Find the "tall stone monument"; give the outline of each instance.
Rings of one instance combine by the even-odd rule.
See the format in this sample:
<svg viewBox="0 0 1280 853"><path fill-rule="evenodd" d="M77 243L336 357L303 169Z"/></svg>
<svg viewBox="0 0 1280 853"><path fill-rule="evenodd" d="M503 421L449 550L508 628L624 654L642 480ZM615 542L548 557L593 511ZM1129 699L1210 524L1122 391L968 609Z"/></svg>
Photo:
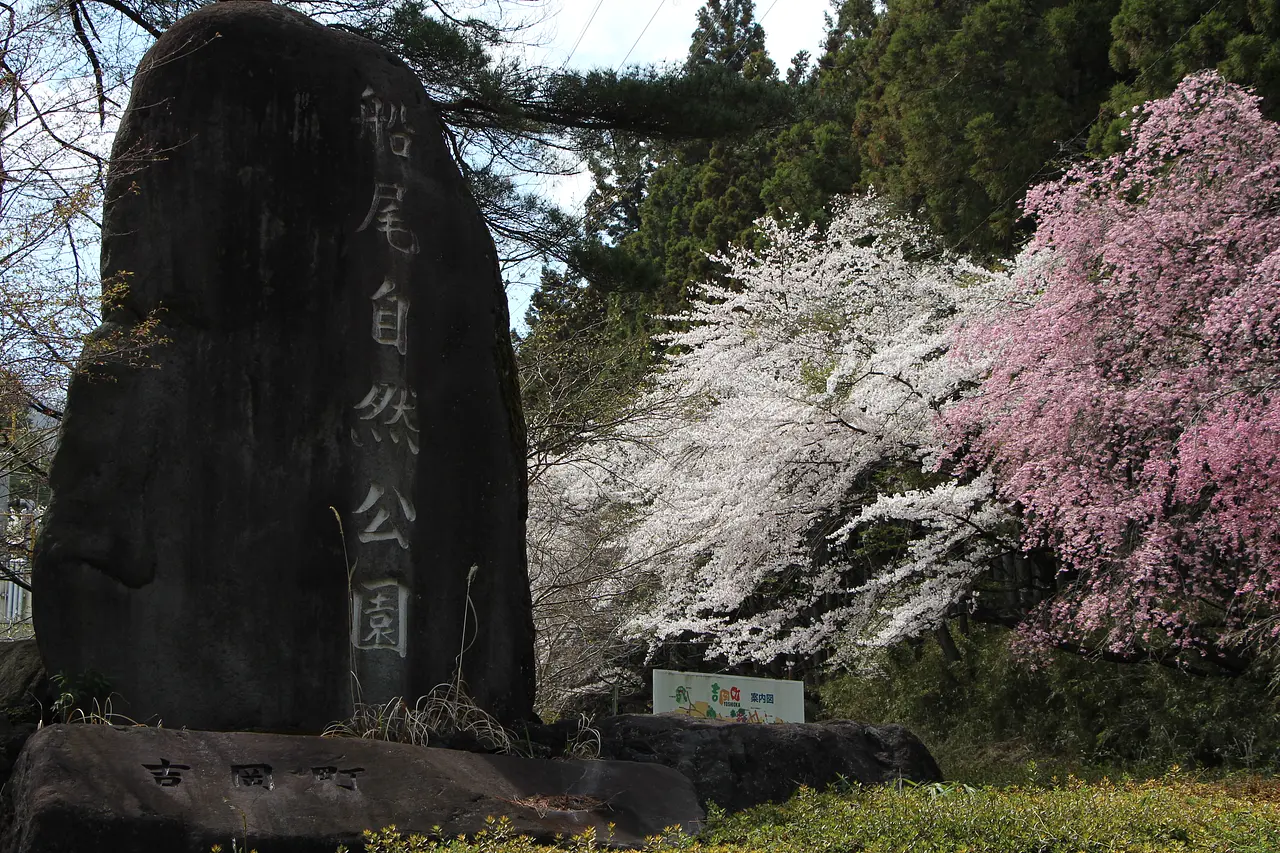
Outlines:
<svg viewBox="0 0 1280 853"><path fill-rule="evenodd" d="M532 622L524 550L524 430L495 247L443 143L441 126L417 78L400 60L373 44L268 3L234 0L202 8L174 25L145 55L115 144L104 219L102 273L128 282L127 295L107 307L106 324L126 327L156 313L160 339L148 366L98 368L73 381L52 478L53 493L33 573L37 639L50 672L98 672L117 693L113 710L173 727L314 732L350 713L355 683L365 701L412 700L455 677L457 664L476 703L507 722L527 717L533 698Z"/></svg>

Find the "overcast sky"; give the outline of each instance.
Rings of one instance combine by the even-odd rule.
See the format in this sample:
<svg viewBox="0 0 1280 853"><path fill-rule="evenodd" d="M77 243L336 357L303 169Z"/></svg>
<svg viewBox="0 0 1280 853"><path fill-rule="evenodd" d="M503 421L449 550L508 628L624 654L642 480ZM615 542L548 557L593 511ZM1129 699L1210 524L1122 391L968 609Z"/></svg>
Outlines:
<svg viewBox="0 0 1280 853"><path fill-rule="evenodd" d="M531 63L556 67L568 60L570 68L618 68L621 64L642 65L684 61L703 0L547 0L540 14L545 18L533 39L540 45L527 51ZM755 0L756 17L766 31L768 53L784 74L792 57L801 49L816 55L824 38L824 15L831 7L830 0ZM575 207L589 192L589 182L584 175L577 180L539 183L539 188L567 206ZM537 269L528 269L518 275L525 283L509 282L508 293L513 323L523 330L523 317Z"/></svg>
<svg viewBox="0 0 1280 853"><path fill-rule="evenodd" d="M585 34L569 62L574 67L618 67L630 50L629 65L685 59L701 0L547 0L547 60L562 63L585 30ZM823 37L823 13L830 9L830 0L755 0L756 16L766 30L768 51L780 69L785 70L794 54L802 48L815 55Z"/></svg>

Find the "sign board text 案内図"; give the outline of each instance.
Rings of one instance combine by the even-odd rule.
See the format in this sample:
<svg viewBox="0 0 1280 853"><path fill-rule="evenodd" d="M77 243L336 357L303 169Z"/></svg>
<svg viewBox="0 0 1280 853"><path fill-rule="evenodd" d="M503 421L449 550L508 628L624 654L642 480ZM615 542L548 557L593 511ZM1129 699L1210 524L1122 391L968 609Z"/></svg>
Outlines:
<svg viewBox="0 0 1280 853"><path fill-rule="evenodd" d="M803 684L799 681L762 679L719 674L690 673L668 670L653 670L653 712L657 714L672 712L700 718L759 723L804 722Z"/></svg>

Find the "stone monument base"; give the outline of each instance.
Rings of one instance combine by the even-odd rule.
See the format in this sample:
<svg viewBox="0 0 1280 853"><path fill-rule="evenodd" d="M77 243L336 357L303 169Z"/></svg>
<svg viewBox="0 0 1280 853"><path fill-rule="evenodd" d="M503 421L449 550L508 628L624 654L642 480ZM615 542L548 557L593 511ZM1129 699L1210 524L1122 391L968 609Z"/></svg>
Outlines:
<svg viewBox="0 0 1280 853"><path fill-rule="evenodd" d="M802 785L821 790L838 783L856 782L865 785L894 784L905 781L922 784L943 781L940 769L921 740L900 725L872 725L848 719L810 723L757 724L698 719L676 714L608 716L595 722L602 758L630 762L649 762L675 769L690 780L703 807L713 803L732 812L791 798ZM550 726L528 726L523 734L547 756L564 755L577 722L570 720Z"/></svg>
<svg viewBox="0 0 1280 853"><path fill-rule="evenodd" d="M613 761L544 760L479 754L360 739L191 731L78 724L48 726L28 739L4 792L3 853L54 853L89 850L123 853L207 853L215 843L230 851L232 838L249 849L295 853L332 853L340 843L359 850L363 830L394 825L403 832L449 837L492 829L485 818L506 816L514 832L544 840L579 834L593 826L603 845L640 848L646 838L673 826L696 833L705 817L687 777L660 765Z"/></svg>

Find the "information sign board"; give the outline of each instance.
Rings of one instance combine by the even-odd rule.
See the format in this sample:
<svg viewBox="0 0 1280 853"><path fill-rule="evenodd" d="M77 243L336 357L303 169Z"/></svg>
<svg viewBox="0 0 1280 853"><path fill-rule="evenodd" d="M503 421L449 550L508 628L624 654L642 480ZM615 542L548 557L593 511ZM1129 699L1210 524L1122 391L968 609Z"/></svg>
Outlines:
<svg viewBox="0 0 1280 853"><path fill-rule="evenodd" d="M763 679L720 674L704 674L665 670L653 670L653 710L655 714L673 712L701 718L760 723L804 722L803 685L802 681Z"/></svg>

